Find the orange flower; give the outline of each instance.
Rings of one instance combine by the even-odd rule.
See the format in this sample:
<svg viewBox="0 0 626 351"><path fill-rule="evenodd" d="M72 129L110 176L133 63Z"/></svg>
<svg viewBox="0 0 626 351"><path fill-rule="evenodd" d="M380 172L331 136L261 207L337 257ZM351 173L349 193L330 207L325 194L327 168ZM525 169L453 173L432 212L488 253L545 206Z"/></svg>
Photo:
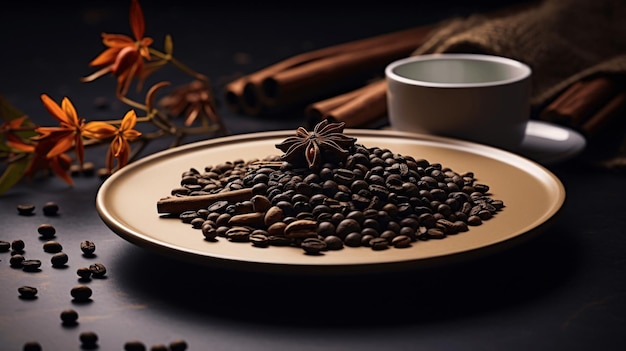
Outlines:
<svg viewBox="0 0 626 351"><path fill-rule="evenodd" d="M112 34L102 33L103 42L108 48L88 64L93 67L103 67L98 71L89 76L82 79L85 82L89 82L110 73L117 77L118 89L118 94L125 95L134 77L145 78L144 67L144 59L149 60L151 59L149 47L153 42L153 38L144 37L145 27L144 15L140 6L138 0L133 0L130 9L130 24L135 40L128 36L120 34Z"/></svg>
<svg viewBox="0 0 626 351"><path fill-rule="evenodd" d="M22 139L18 134L22 129L24 122L28 120L26 116L15 118L0 125L0 136L4 136L7 145L11 146L11 147L25 151L24 147L27 146Z"/></svg>
<svg viewBox="0 0 626 351"><path fill-rule="evenodd" d="M29 167L25 172L26 176L32 177L39 171L44 171L51 170L68 184L73 186L73 181L68 171L71 163L71 159L67 154L63 153L56 154L53 156L47 156L50 154L50 150L56 147L56 144L54 140L43 139L34 146L30 146L34 155Z"/></svg>
<svg viewBox="0 0 626 351"><path fill-rule="evenodd" d="M114 137L108 150L106 162L107 168L111 171L116 158L118 161L118 168L124 167L128 162L131 148L129 142L134 140L142 134L138 131L133 129L137 121L137 117L134 109L127 112L118 128L106 122L96 121L88 123L85 127L85 136L96 139L104 139Z"/></svg>
<svg viewBox="0 0 626 351"><path fill-rule="evenodd" d="M41 98L45 107L52 116L60 122L60 127L39 127L34 130L41 135L32 139L39 142L45 141L52 143L52 147L46 149L46 157L51 158L55 158L73 147L79 162L82 166L84 159L84 146L82 138L82 134L85 124L84 119L79 117L71 101L66 96L62 101L61 107L45 94L41 94Z"/></svg>

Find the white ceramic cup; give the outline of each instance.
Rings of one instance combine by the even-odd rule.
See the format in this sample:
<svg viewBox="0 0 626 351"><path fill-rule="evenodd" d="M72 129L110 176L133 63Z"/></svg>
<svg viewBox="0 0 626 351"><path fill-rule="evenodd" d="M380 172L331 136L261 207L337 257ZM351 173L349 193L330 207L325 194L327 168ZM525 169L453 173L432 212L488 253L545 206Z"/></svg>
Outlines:
<svg viewBox="0 0 626 351"><path fill-rule="evenodd" d="M386 67L385 72L388 86L387 95L388 114L391 128L397 130L432 134L468 140L510 150L517 149L523 140L530 112L530 87L531 69L526 64L504 57L475 54L435 54L413 56L393 62Z"/></svg>

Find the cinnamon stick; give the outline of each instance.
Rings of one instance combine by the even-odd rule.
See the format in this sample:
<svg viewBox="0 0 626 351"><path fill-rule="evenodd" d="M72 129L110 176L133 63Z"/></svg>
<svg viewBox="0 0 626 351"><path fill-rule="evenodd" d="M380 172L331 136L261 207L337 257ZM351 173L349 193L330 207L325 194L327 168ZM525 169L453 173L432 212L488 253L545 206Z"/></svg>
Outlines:
<svg viewBox="0 0 626 351"><path fill-rule="evenodd" d="M315 119L319 122L323 119L328 118L337 121L344 122L348 128L362 127L385 116L387 111L386 92L387 84L385 80L378 80L353 91L310 105L307 110L308 115L311 122Z"/></svg>
<svg viewBox="0 0 626 351"><path fill-rule="evenodd" d="M262 101L260 95L262 82L268 78L276 74L320 59L333 57L342 54L375 48L393 43L401 42L407 39L422 36L425 32L429 32L434 25L426 25L416 27L340 44L335 45L320 49L307 52L293 56L284 60L253 73L239 78L226 85L225 90L225 99L230 109L236 112L244 112L255 115L261 112L263 108ZM331 61L327 61L328 65Z"/></svg>
<svg viewBox="0 0 626 351"><path fill-rule="evenodd" d="M540 119L565 125L576 128L580 127L595 113L603 106L616 94L618 87L614 79L607 76L598 76L589 79L581 80L573 84L543 110L538 119Z"/></svg>
<svg viewBox="0 0 626 351"><path fill-rule="evenodd" d="M606 104L596 113L583 124L581 129L587 137L593 137L600 134L601 132L613 127L615 121L621 118L625 120L626 114L626 90L622 90L610 99L610 101Z"/></svg>
<svg viewBox="0 0 626 351"><path fill-rule="evenodd" d="M188 196L172 196L163 198L157 201L157 212L165 214L178 215L183 212L189 210L197 210L208 207L215 202L224 200L231 202L236 202L248 200L252 197L252 188L245 188L237 190L226 191L213 194Z"/></svg>
<svg viewBox="0 0 626 351"><path fill-rule="evenodd" d="M423 26L420 34L414 33L411 37L396 41L389 41L378 45L331 56L310 62L287 70L281 71L263 80L261 87L261 100L268 106L279 106L291 105L302 101L314 94L335 89L340 85L353 85L364 80L369 75L382 71L386 65L394 60L408 56L425 41L427 35L431 30L431 26Z"/></svg>

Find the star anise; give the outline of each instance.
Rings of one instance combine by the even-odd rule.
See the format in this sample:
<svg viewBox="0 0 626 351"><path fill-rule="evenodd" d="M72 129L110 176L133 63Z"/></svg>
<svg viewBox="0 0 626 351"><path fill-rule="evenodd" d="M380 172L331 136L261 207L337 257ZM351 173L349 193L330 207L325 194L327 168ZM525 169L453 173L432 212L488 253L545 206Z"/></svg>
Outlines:
<svg viewBox="0 0 626 351"><path fill-rule="evenodd" d="M281 157L285 160L294 163L301 163L305 160L310 169L318 168L323 162L322 160L336 162L344 160L350 153L348 149L356 142L356 138L349 137L343 134L345 122L331 123L327 120L323 120L315 126L312 132L307 131L304 127L299 127L296 131L296 136L288 138L281 143L275 146L286 154Z"/></svg>

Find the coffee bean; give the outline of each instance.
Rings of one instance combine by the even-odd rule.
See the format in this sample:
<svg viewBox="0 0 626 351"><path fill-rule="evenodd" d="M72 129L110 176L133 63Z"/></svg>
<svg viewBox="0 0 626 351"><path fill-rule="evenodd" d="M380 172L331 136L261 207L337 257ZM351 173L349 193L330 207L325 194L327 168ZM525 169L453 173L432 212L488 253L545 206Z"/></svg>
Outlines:
<svg viewBox="0 0 626 351"><path fill-rule="evenodd" d="M236 242L248 242L251 231L249 227L240 226L236 226L231 228L226 231L226 238L231 241Z"/></svg>
<svg viewBox="0 0 626 351"><path fill-rule="evenodd" d="M163 344L157 344L150 347L150 351L167 351L169 350L167 346Z"/></svg>
<svg viewBox="0 0 626 351"><path fill-rule="evenodd" d="M389 243L386 239L379 237L378 238L374 238L369 242L369 246L374 250L380 251L381 250L385 250L389 248Z"/></svg>
<svg viewBox="0 0 626 351"><path fill-rule="evenodd" d="M407 248L411 246L412 241L410 237L405 235L398 235L392 239L391 244L396 248Z"/></svg>
<svg viewBox="0 0 626 351"><path fill-rule="evenodd" d="M62 245L59 242L55 241L48 241L43 244L43 248L44 252L51 253L57 253L62 251L63 249Z"/></svg>
<svg viewBox="0 0 626 351"><path fill-rule="evenodd" d="M60 316L63 325L68 325L66 326L78 324L77 323L79 316L77 312L73 309L66 309L61 312Z"/></svg>
<svg viewBox="0 0 626 351"><path fill-rule="evenodd" d="M321 240L318 238L307 238L302 241L301 246L307 254L317 254L326 249L326 245L325 241Z"/></svg>
<svg viewBox="0 0 626 351"><path fill-rule="evenodd" d="M353 247L357 247L361 246L361 242L362 236L359 232L352 232L345 236L344 242L346 246Z"/></svg>
<svg viewBox="0 0 626 351"><path fill-rule="evenodd" d="M12 255L9 261L10 262L10 266L16 268L21 268L22 266L23 261L24 263L25 258L23 255L19 254L15 254L13 255Z"/></svg>
<svg viewBox="0 0 626 351"><path fill-rule="evenodd" d="M42 347L40 343L35 341L28 341L30 342L26 342L23 346L23 351L42 351Z"/></svg>
<svg viewBox="0 0 626 351"><path fill-rule="evenodd" d="M56 229L53 225L49 224L42 224L38 226L37 230L41 237L41 238L46 239L50 239L54 237L56 233Z"/></svg>
<svg viewBox="0 0 626 351"><path fill-rule="evenodd" d="M342 249L344 245L342 239L337 236L333 235L329 235L324 238L325 243L328 250L340 250Z"/></svg>
<svg viewBox="0 0 626 351"><path fill-rule="evenodd" d="M77 275L83 280L87 280L91 278L92 272L88 267L81 267L77 269Z"/></svg>
<svg viewBox="0 0 626 351"><path fill-rule="evenodd" d="M57 268L64 267L67 263L69 259L68 255L67 254L63 252L58 252L60 253L55 253L51 258L51 263L53 267Z"/></svg>
<svg viewBox="0 0 626 351"><path fill-rule="evenodd" d="M186 351L188 346L186 341L181 339L171 341L169 345L170 351Z"/></svg>
<svg viewBox="0 0 626 351"><path fill-rule="evenodd" d="M253 246L258 247L265 247L269 246L269 244L268 233L264 231L254 231L250 234L249 239L250 243L251 242Z"/></svg>
<svg viewBox="0 0 626 351"><path fill-rule="evenodd" d="M94 242L87 240L85 240L80 243L80 248L84 255L87 256L91 256L94 254L96 247Z"/></svg>
<svg viewBox="0 0 626 351"><path fill-rule="evenodd" d="M46 203L45 203L42 209L45 216L54 216L58 214L59 207L57 203L53 202L48 202Z"/></svg>
<svg viewBox="0 0 626 351"><path fill-rule="evenodd" d="M84 302L90 300L90 299L92 295L92 289L89 287L85 285L80 285L72 288L70 292L71 295L74 299L75 300L79 302Z"/></svg>
<svg viewBox="0 0 626 351"><path fill-rule="evenodd" d="M19 215L28 216L32 215L33 214L35 209L35 205L31 204L21 204L17 205L17 210Z"/></svg>
<svg viewBox="0 0 626 351"><path fill-rule="evenodd" d="M38 292L37 288L30 286L22 286L18 288L18 292L21 298L28 299L32 299L36 298Z"/></svg>
<svg viewBox="0 0 626 351"><path fill-rule="evenodd" d="M11 247L11 243L9 242L0 240L0 252L7 252L9 251Z"/></svg>
<svg viewBox="0 0 626 351"><path fill-rule="evenodd" d="M124 350L127 351L144 351L147 349L146 348L145 344L140 341L134 340L132 341L127 341L124 345Z"/></svg>
<svg viewBox="0 0 626 351"><path fill-rule="evenodd" d="M215 241L215 239L218 235L218 232L216 228L216 223L212 221L205 221L202 226L201 229L202 233L206 240L213 241Z"/></svg>
<svg viewBox="0 0 626 351"><path fill-rule="evenodd" d="M31 272L36 272L40 270L41 264L42 264L40 260L34 259L26 259L22 261L21 266L24 271Z"/></svg>
<svg viewBox="0 0 626 351"><path fill-rule="evenodd" d="M81 343L81 347L84 349L93 349L97 348L98 336L95 332L91 331L84 331L79 334L79 339Z"/></svg>
<svg viewBox="0 0 626 351"><path fill-rule="evenodd" d="M25 243L23 240L19 239L15 240L14 239L11 243L11 249L15 252L20 253L24 251L25 247Z"/></svg>
<svg viewBox="0 0 626 351"><path fill-rule="evenodd" d="M107 270L104 264L100 263L96 263L89 266L89 270L91 271L92 275L92 277L97 278L102 278L106 275L107 271Z"/></svg>

